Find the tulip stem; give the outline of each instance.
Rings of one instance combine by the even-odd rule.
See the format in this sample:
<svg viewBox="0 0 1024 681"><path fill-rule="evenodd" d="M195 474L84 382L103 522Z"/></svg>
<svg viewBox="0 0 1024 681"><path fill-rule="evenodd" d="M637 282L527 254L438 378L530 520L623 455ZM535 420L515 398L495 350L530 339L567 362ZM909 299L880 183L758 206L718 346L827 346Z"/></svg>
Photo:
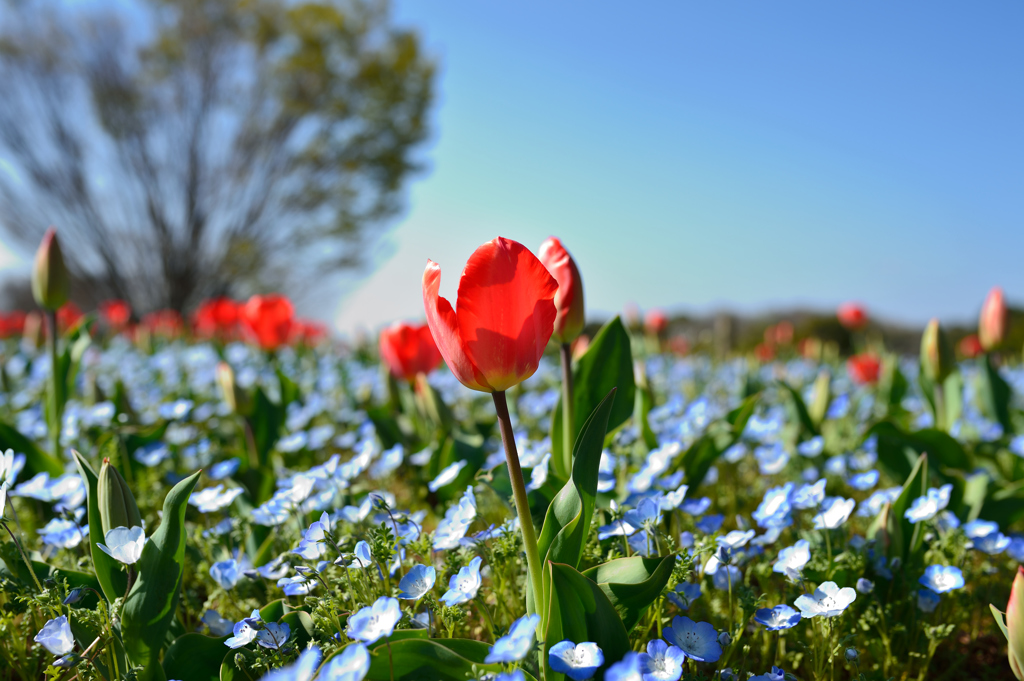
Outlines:
<svg viewBox="0 0 1024 681"><path fill-rule="evenodd" d="M47 310L45 314L48 327L47 346L51 363L50 398L51 416L49 437L53 455L58 461L62 460L60 449L60 435L62 418L58 395L58 333L57 314L55 310Z"/></svg>
<svg viewBox="0 0 1024 681"><path fill-rule="evenodd" d="M572 466L572 456L574 440L574 397L572 371L572 357L570 344L563 342L560 346L560 353L562 376L562 435L563 457L566 473L571 476Z"/></svg>
<svg viewBox="0 0 1024 681"><path fill-rule="evenodd" d="M538 612L542 611L542 578L541 565L535 530L531 514L524 480L515 443L513 431L504 390L492 393L497 414L499 427L505 452L508 469L527 559L527 564L531 582L535 607Z"/></svg>

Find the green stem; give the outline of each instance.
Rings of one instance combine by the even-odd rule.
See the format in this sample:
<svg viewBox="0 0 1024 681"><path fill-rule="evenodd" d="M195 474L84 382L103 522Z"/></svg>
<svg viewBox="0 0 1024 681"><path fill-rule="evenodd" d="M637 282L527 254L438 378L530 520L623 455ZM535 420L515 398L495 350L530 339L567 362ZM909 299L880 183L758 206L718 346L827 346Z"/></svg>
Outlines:
<svg viewBox="0 0 1024 681"><path fill-rule="evenodd" d="M492 393L498 419L498 423L505 451L507 464L526 555L528 569L532 586L535 609L541 616L541 625L543 631L544 619L541 604L543 596L543 586L541 560L539 553L534 525L531 514L524 480L515 443L513 431L504 390Z"/></svg>
<svg viewBox="0 0 1024 681"><path fill-rule="evenodd" d="M63 460L60 451L60 436L62 416L58 398L58 338L57 315L56 310L46 310L46 317L48 326L47 347L51 363L50 392L51 419L49 437L53 455L59 461Z"/></svg>
<svg viewBox="0 0 1024 681"><path fill-rule="evenodd" d="M43 588L36 575L32 566L31 562L23 548L9 527L5 522L0 521L0 523L10 536L25 564L40 594L43 592Z"/></svg>
<svg viewBox="0 0 1024 681"><path fill-rule="evenodd" d="M561 343L560 352L562 379L562 453L565 471L570 475L572 470L572 457L574 432L574 392L573 388L571 346L567 343Z"/></svg>

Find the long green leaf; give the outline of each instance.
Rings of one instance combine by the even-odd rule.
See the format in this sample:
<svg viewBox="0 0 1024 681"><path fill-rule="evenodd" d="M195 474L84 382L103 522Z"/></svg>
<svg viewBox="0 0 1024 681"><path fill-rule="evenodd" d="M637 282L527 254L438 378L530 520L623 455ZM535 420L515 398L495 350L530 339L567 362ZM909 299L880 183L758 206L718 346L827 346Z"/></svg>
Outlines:
<svg viewBox="0 0 1024 681"><path fill-rule="evenodd" d="M32 476L45 471L52 477L60 476L64 473L63 465L60 461L40 448L16 429L8 424L0 422L0 450L12 449L16 453L21 453L25 455L25 477Z"/></svg>
<svg viewBox="0 0 1024 681"><path fill-rule="evenodd" d="M612 430L626 421L634 412L635 384L633 363L629 335L618 316L602 327L586 351L575 364L573 372L574 432L572 442L576 442L583 431L584 418L593 412L613 387L618 390L616 402L608 418L607 430ZM561 480L568 480L573 466L571 459L563 450L562 427L562 407L560 399L552 415L551 438L551 472Z"/></svg>
<svg viewBox="0 0 1024 681"><path fill-rule="evenodd" d="M914 500L926 494L928 478L928 454L920 454L902 489L901 493L892 506L887 522L890 539L889 558L898 556L903 560L904 565L908 565L908 558L917 553L923 544L924 528L918 528L905 517L905 513L911 506Z"/></svg>
<svg viewBox="0 0 1024 681"><path fill-rule="evenodd" d="M175 679L201 681L219 681L220 671L226 648L224 643L228 637L212 637L196 633L187 633L174 641L167 650L163 662L163 669L168 679Z"/></svg>
<svg viewBox="0 0 1024 681"><path fill-rule="evenodd" d="M811 417L808 409L802 397L798 391L786 382L781 380L776 383L789 395L790 403L797 419L807 433L813 436L819 434L818 428Z"/></svg>
<svg viewBox="0 0 1024 681"><path fill-rule="evenodd" d="M624 624L607 596L600 586L580 573L572 566L548 562L546 571L551 587L547 590L548 597L545 620L547 628L544 634L545 651L543 657L547 672L545 678L549 681L561 681L565 675L554 672L548 664L547 651L558 642L568 640L578 643L586 641L595 642L601 648L608 663L619 660L629 651L629 638Z"/></svg>
<svg viewBox="0 0 1024 681"><path fill-rule="evenodd" d="M122 634L127 652L132 662L144 668L140 678L161 681L165 678L159 660L159 655L178 603L184 566L186 536L184 522L187 501L199 478L199 471L176 484L165 498L161 523L144 548L138 566L138 577L125 601L122 612Z"/></svg>
<svg viewBox="0 0 1024 681"><path fill-rule="evenodd" d="M87 508L89 531L89 545L97 580L104 594L109 602L124 596L127 588L127 575L116 560L98 548L97 544L105 542L98 505L98 476L87 460L76 450L71 451L80 474L87 486Z"/></svg>
<svg viewBox="0 0 1024 681"><path fill-rule="evenodd" d="M647 609L661 594L671 576L676 560L675 554L661 558L646 558L638 556L617 559L586 570L582 574L596 583L606 595L619 614L627 631L631 631Z"/></svg>
<svg viewBox="0 0 1024 681"><path fill-rule="evenodd" d="M482 663L491 647L480 641L461 639L438 639L408 638L401 640L392 640L389 645L377 645L370 649L370 668L366 677L367 681L422 681L428 680L447 681L464 681L468 678L473 678L473 667L482 672L501 672L501 665Z"/></svg>

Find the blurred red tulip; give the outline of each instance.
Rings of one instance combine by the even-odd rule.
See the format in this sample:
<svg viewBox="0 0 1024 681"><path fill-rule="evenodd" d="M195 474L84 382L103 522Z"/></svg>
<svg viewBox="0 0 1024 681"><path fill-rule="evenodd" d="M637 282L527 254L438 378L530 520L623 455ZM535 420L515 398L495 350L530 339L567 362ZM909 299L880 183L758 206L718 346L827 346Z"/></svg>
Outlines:
<svg viewBox="0 0 1024 681"><path fill-rule="evenodd" d="M115 300L102 301L99 306L101 314L106 322L111 328L116 330L120 329L126 325L130 319L131 315L131 309L128 303L122 300Z"/></svg>
<svg viewBox="0 0 1024 681"><path fill-rule="evenodd" d="M68 329L80 320L84 316L79 307L72 302L66 302L57 312L58 327L61 331Z"/></svg>
<svg viewBox="0 0 1024 681"><path fill-rule="evenodd" d="M541 246L538 252L539 259L558 283L558 290L555 295L554 300L556 315L552 337L557 343L571 343L583 330L585 322L583 287L579 271L572 257L557 238L551 236Z"/></svg>
<svg viewBox="0 0 1024 681"><path fill-rule="evenodd" d="M249 340L258 344L265 350L274 350L288 342L294 320L294 309L287 297L277 294L271 294L264 296L254 295L241 307L239 316L244 333Z"/></svg>
<svg viewBox="0 0 1024 681"><path fill-rule="evenodd" d="M655 309L647 312L645 316L644 323L645 327L649 333L656 335L660 334L667 328L668 320L665 314L660 310Z"/></svg>
<svg viewBox="0 0 1024 681"><path fill-rule="evenodd" d="M0 314L0 337L4 338L8 338L21 335L24 330L26 319L26 313L19 310L15 310L5 314Z"/></svg>
<svg viewBox="0 0 1024 681"><path fill-rule="evenodd" d="M981 345L986 351L990 351L998 347L1003 341L1005 337L1007 324L1007 309L1002 290L999 286L992 288L985 300L980 314L978 335Z"/></svg>
<svg viewBox="0 0 1024 681"><path fill-rule="evenodd" d="M410 383L414 382L419 373L429 374L441 361L442 357L435 343L428 325L412 325L402 322L396 322L380 333L379 346L381 356L394 377L404 379Z"/></svg>
<svg viewBox="0 0 1024 681"><path fill-rule="evenodd" d="M869 385L874 384L878 381L880 370L880 360L874 353L866 352L849 358L847 361L847 371L851 378L859 385Z"/></svg>
<svg viewBox="0 0 1024 681"><path fill-rule="evenodd" d="M553 331L556 311L553 299L559 286L541 262L520 243L499 237L480 247L472 254L463 271L458 288L457 311L439 293L441 271L439 265L429 259L423 275L423 296L428 325L439 350L454 375L469 388L485 392L501 392L525 380L534 374Z"/></svg>
<svg viewBox="0 0 1024 681"><path fill-rule="evenodd" d="M866 311L859 303L848 302L839 306L837 310L837 317L840 323L846 328L852 331L859 331L866 327L868 321L868 317Z"/></svg>
<svg viewBox="0 0 1024 681"><path fill-rule="evenodd" d="M168 309L162 309L147 314L142 318L141 323L152 335L167 338L176 338L181 334L184 328L183 320L180 314L176 310Z"/></svg>
<svg viewBox="0 0 1024 681"><path fill-rule="evenodd" d="M571 353L574 360L579 359L584 354L585 354L590 345L591 339L587 334L581 334L571 345Z"/></svg>
<svg viewBox="0 0 1024 681"><path fill-rule="evenodd" d="M959 344L959 351L962 356L969 359L977 357L983 352L983 348L977 335L972 334L963 338Z"/></svg>
<svg viewBox="0 0 1024 681"><path fill-rule="evenodd" d="M791 322L784 320L774 326L774 340L777 345L787 345L793 342L794 334L794 328Z"/></svg>
<svg viewBox="0 0 1024 681"><path fill-rule="evenodd" d="M817 361L820 359L822 351L822 341L816 337L811 336L801 340L798 345L798 353L805 358Z"/></svg>
<svg viewBox="0 0 1024 681"><path fill-rule="evenodd" d="M328 334L327 327L321 322L309 320L294 320L292 326L292 332L290 338L290 342L297 344L301 344L312 347L317 345L327 338Z"/></svg>
<svg viewBox="0 0 1024 681"><path fill-rule="evenodd" d="M755 355L760 362L768 362L775 358L775 348L767 343L760 343L755 348Z"/></svg>
<svg viewBox="0 0 1024 681"><path fill-rule="evenodd" d="M231 335L236 328L239 318L240 304L226 297L217 297L203 302L196 311L193 318L193 323L196 334L204 338L223 337Z"/></svg>
<svg viewBox="0 0 1024 681"><path fill-rule="evenodd" d="M690 350L690 344L686 337L681 335L676 335L671 338L669 342L669 349L678 356L682 357L688 355Z"/></svg>

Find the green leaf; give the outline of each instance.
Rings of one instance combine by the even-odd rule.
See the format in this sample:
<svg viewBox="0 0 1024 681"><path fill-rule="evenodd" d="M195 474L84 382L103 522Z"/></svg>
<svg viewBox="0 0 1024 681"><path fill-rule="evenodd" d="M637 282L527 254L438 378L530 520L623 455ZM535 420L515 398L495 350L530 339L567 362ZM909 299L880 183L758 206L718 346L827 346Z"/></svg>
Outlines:
<svg viewBox="0 0 1024 681"><path fill-rule="evenodd" d="M305 648L307 643L313 639L315 635L315 630L313 620L309 614L300 610L295 610L284 615L279 621L286 624L290 627L290 634L297 648L301 650Z"/></svg>
<svg viewBox="0 0 1024 681"><path fill-rule="evenodd" d="M468 678L474 678L473 671L474 666L480 671L501 672L501 665L482 663L491 647L484 642L465 639L435 639L409 638L375 646L370 651L370 668L366 677L367 681L422 681L464 681Z"/></svg>
<svg viewBox="0 0 1024 681"><path fill-rule="evenodd" d="M226 649L227 651L224 655L221 663L219 681L250 681L256 677L256 673L252 666L256 661L256 654L245 648L237 649ZM240 656L243 661L244 668L241 668L236 665L236 657ZM181 681L187 681L186 678Z"/></svg>
<svg viewBox="0 0 1024 681"><path fill-rule="evenodd" d="M548 664L547 650L557 643L567 639L576 642L588 641L597 643L603 652L608 664L621 659L629 649L629 639L625 626L606 594L597 584L580 573L570 565L548 562L547 566L548 580L551 586L547 591L548 598L545 619L547 628L544 634L545 651L543 657L546 670L545 678L549 681L561 681L565 675L554 672Z"/></svg>
<svg viewBox="0 0 1024 681"><path fill-rule="evenodd" d="M1012 399L1012 392L1010 387L993 364L990 356L987 352L979 361L980 366L979 377L979 396L981 400L982 410L987 417L1000 423L1007 434L1012 433L1013 429L1010 413L1010 406Z"/></svg>
<svg viewBox="0 0 1024 681"><path fill-rule="evenodd" d="M125 601L122 611L122 633L127 653L134 664L144 667L140 679L154 679L161 681L165 678L159 660L159 654L178 603L184 566L186 536L184 522L187 501L199 478L201 472L196 472L173 487L165 498L161 523L145 546L138 564L138 576Z"/></svg>
<svg viewBox="0 0 1024 681"><path fill-rule="evenodd" d="M278 440L286 418L286 407L280 402L275 402L270 399L262 387L257 386L254 391L253 408L252 416L247 419L250 423L258 457L261 467L267 468L269 464L269 453Z"/></svg>
<svg viewBox="0 0 1024 681"><path fill-rule="evenodd" d="M819 430L811 417L808 409L802 397L798 391L786 382L781 380L776 383L785 390L789 397L792 410L805 432L813 436L819 434Z"/></svg>
<svg viewBox="0 0 1024 681"><path fill-rule="evenodd" d="M713 437L709 434L705 434L696 440L683 455L680 464L685 473L685 481L691 490L695 490L702 482L711 466L721 453L717 446Z"/></svg>
<svg viewBox="0 0 1024 681"><path fill-rule="evenodd" d="M122 678L121 676L129 667L122 643L115 630L111 645L113 654L117 668L118 674L112 674L108 666L109 659L106 653L99 655L93 659L93 663L104 679L111 681ZM89 647L103 632L94 628L80 617L71 617L69 621L69 626L75 640L83 651Z"/></svg>
<svg viewBox="0 0 1024 681"><path fill-rule="evenodd" d="M661 558L647 558L635 556L613 560L585 571L582 574L596 583L605 594L620 616L627 631L631 631L647 609L661 594L671 576L676 560L675 554Z"/></svg>
<svg viewBox="0 0 1024 681"><path fill-rule="evenodd" d="M62 462L43 450L13 427L0 421L0 450L12 449L16 453L23 453L25 457L25 471L24 475L26 479L41 472L46 472L52 477L60 476L64 472Z"/></svg>
<svg viewBox="0 0 1024 681"><path fill-rule="evenodd" d="M930 428L908 433L889 421L881 421L868 430L867 436L874 434L877 438L877 448L880 465L896 479L904 479L910 475L916 455L927 452L933 463L939 464L934 473L943 480L948 479L944 471L951 470L966 472L972 469L971 461L961 445L947 433L934 428Z"/></svg>
<svg viewBox="0 0 1024 681"><path fill-rule="evenodd" d="M740 405L728 413L726 420L731 427L735 438L741 436L749 420L753 414L760 399L762 393L755 393L744 398Z"/></svg>
<svg viewBox="0 0 1024 681"><path fill-rule="evenodd" d="M483 447L484 439L479 436L470 436L459 434L453 434L444 441L437 455L432 457L426 472L427 479L433 479L444 468L458 461L464 461L468 463L459 472L455 479L438 489L436 493L440 500L448 500L461 495L474 478L477 472L484 463L487 455Z"/></svg>
<svg viewBox="0 0 1024 681"><path fill-rule="evenodd" d="M98 548L97 544L105 542L98 505L98 476L86 459L77 450L72 450L76 465L87 486L87 513L89 529L89 545L97 580L104 594L109 602L124 596L127 588L127 575L116 560Z"/></svg>
<svg viewBox="0 0 1024 681"><path fill-rule="evenodd" d="M226 648L224 643L229 637L212 637L196 633L186 633L169 646L163 659L163 668L167 679L187 679L197 681L219 681L220 671Z"/></svg>
<svg viewBox="0 0 1024 681"><path fill-rule="evenodd" d="M619 317L615 317L601 328L586 351L575 364L573 372L573 397L575 421L573 443L577 442L583 430L583 419L594 411L606 395L614 388L618 390L616 402L608 418L607 430L613 430L626 421L634 412L635 388L633 363L629 335ZM551 462L552 472L561 480L568 480L573 466L571 459L563 452L562 437L562 407L559 399L552 415L551 442L552 451Z"/></svg>
<svg viewBox="0 0 1024 681"><path fill-rule="evenodd" d="M920 454L898 497L891 507L887 521L887 530L890 537L889 558L899 556L908 567L910 558L917 555L923 547L924 528L921 523L913 524L905 517L905 513L911 506L914 500L925 495L927 491L928 454Z"/></svg>
<svg viewBox="0 0 1024 681"><path fill-rule="evenodd" d="M999 610L992 604L989 605L990 609L995 620L999 628L1007 640L1009 640L1009 635L1008 628L1005 622L1005 613Z"/></svg>
<svg viewBox="0 0 1024 681"><path fill-rule="evenodd" d="M555 561L576 567L582 555L583 547L588 536L597 492L598 472L608 420L616 395L613 388L587 420L574 448L572 476L549 504L538 542L538 550L542 561ZM531 602L533 595L528 586L527 603Z"/></svg>

